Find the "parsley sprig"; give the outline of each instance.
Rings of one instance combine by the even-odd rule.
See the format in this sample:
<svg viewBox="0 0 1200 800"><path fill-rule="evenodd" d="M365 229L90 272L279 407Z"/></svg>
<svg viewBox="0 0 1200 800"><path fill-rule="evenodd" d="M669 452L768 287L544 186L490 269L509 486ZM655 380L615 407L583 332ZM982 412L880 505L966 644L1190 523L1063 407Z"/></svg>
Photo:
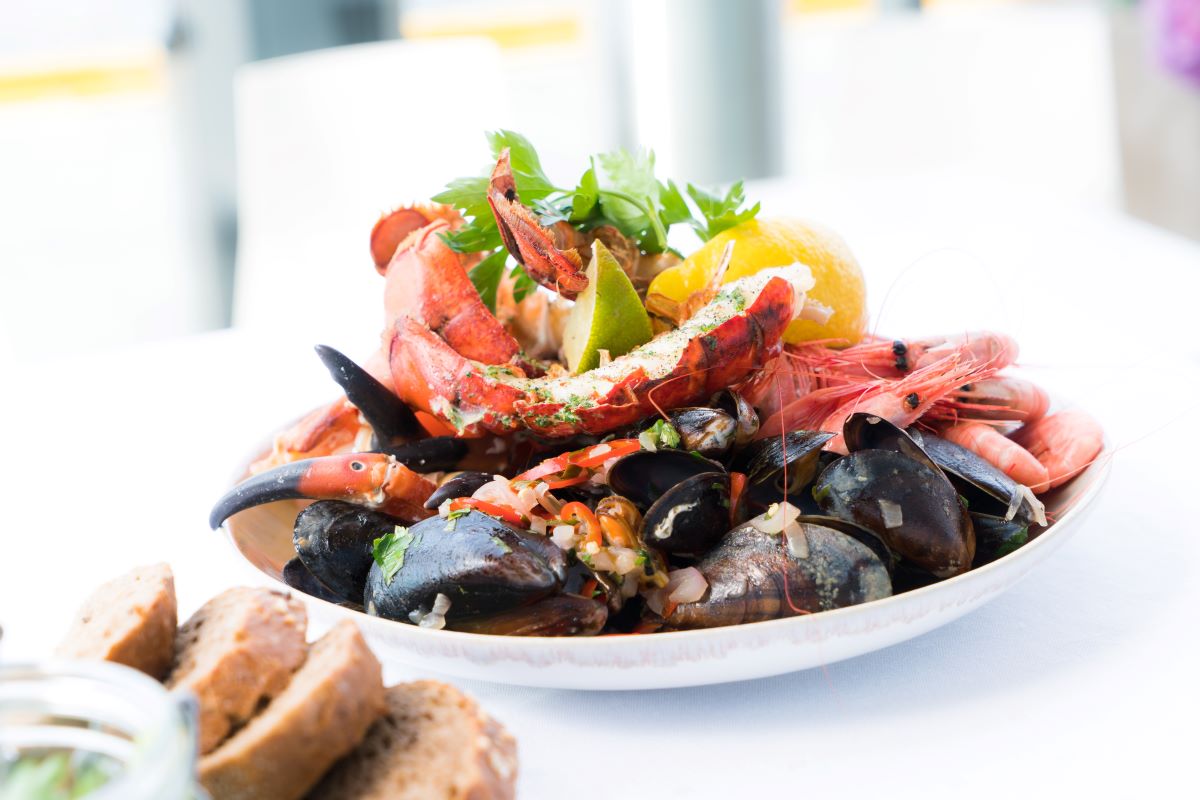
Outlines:
<svg viewBox="0 0 1200 800"><path fill-rule="evenodd" d="M656 177L654 152L641 149L631 152L622 149L594 156L573 188L558 187L546 176L535 148L522 134L501 129L487 134L493 160L507 147L519 198L539 216L543 226L565 221L583 231L610 224L635 241L643 252L651 254L667 251L668 230L675 224L687 224L704 241L758 214L760 203L746 208L742 181L733 184L722 196L688 183L683 191L672 181L662 182ZM504 274L510 271L515 280L514 295L518 302L537 286L505 250L487 199L490 169L484 175L454 179L432 200L457 207L468 222L442 237L453 250L462 253L484 253L483 259L471 272L471 278L485 303L494 311L498 286Z"/></svg>

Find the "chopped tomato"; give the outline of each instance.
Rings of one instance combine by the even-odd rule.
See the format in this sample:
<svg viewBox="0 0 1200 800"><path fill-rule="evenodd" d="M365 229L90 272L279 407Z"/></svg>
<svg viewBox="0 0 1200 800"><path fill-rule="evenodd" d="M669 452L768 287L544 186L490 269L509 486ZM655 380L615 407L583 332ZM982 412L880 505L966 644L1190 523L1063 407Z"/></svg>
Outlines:
<svg viewBox="0 0 1200 800"><path fill-rule="evenodd" d="M544 480L548 488L552 490L578 485L587 481L591 478L592 474L589 470L580 469L572 476L570 470L566 470L560 475L554 475L550 476Z"/></svg>
<svg viewBox="0 0 1200 800"><path fill-rule="evenodd" d="M452 500L449 507L450 511L457 511L467 508L471 508L511 523L519 527L526 527L529 521L526 517L516 510L508 506L470 497L462 497Z"/></svg>
<svg viewBox="0 0 1200 800"><path fill-rule="evenodd" d="M548 459L540 464L516 476L512 480L516 481L521 480L525 480L529 481L541 479L547 476L562 472L567 469L569 465L568 460L570 453L566 453L556 457Z"/></svg>
<svg viewBox="0 0 1200 800"><path fill-rule="evenodd" d="M730 520L731 526L735 522L740 502L746 487L747 481L747 476L739 472L730 472Z"/></svg>

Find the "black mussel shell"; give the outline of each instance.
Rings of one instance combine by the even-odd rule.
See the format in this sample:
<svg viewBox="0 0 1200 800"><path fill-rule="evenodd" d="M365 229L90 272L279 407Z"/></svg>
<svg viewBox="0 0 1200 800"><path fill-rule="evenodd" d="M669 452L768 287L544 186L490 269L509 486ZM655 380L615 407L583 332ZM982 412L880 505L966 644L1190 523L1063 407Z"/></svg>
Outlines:
<svg viewBox="0 0 1200 800"><path fill-rule="evenodd" d="M545 598L530 605L515 608L492 615L458 620L453 629L465 632L495 635L518 636L588 636L597 634L602 630L608 619L608 610L604 603L576 595L562 594Z"/></svg>
<svg viewBox="0 0 1200 800"><path fill-rule="evenodd" d="M974 513L970 513L976 535L976 552L972 567L978 567L996 560L1014 551L1029 541L1029 524L1018 520L1006 520L1002 517Z"/></svg>
<svg viewBox="0 0 1200 800"><path fill-rule="evenodd" d="M694 476L674 486L655 501L645 513L642 528L642 537L647 545L669 554L698 556L708 551L730 529L730 478L726 472L709 472Z"/></svg>
<svg viewBox="0 0 1200 800"><path fill-rule="evenodd" d="M1031 503L1041 503L1035 499L1031 499L1018 483L992 464L973 452L954 443L930 434L925 434L923 444L924 450L935 463L943 470L958 489L967 499L971 510L1005 517L1011 507L1014 511L1014 518L1027 526L1037 515Z"/></svg>
<svg viewBox="0 0 1200 800"><path fill-rule="evenodd" d="M475 510L454 520L432 517L407 528L409 542L403 553L402 565L388 581L378 563L372 565L367 578L363 602L368 614L409 622L411 613L431 609L438 594L445 594L452 603L445 615L447 628L454 629L460 620L489 616L528 605L559 592L565 579L566 557L548 538L523 531Z"/></svg>
<svg viewBox="0 0 1200 800"><path fill-rule="evenodd" d="M672 425L680 435L679 449L697 452L708 458L723 459L734 447L737 430L737 420L723 410L704 407L693 407L673 410L667 414Z"/></svg>
<svg viewBox="0 0 1200 800"><path fill-rule="evenodd" d="M313 503L302 510L297 517L293 529L293 543L299 559L313 576L341 601L360 603L367 575L373 563L372 548L374 540L393 530L399 522L395 518L360 506L338 501L326 500Z"/></svg>
<svg viewBox="0 0 1200 800"><path fill-rule="evenodd" d="M712 472L725 472L725 468L718 462L680 450L664 449L656 452L644 451L635 452L616 461L610 469L607 476L609 488L615 493L627 498L644 511L668 490L685 480L700 474Z"/></svg>
<svg viewBox="0 0 1200 800"><path fill-rule="evenodd" d="M800 533L791 543L781 534L766 534L747 522L728 533L721 543L699 562L698 567L710 585L707 592L699 601L679 605L666 620L666 627L674 629L707 628L755 622L833 609L887 597L893 592L887 569L867 546L837 530L814 523L801 523Z"/></svg>
<svg viewBox="0 0 1200 800"><path fill-rule="evenodd" d="M768 437L754 442L739 452L733 461L733 470L746 473L748 482L747 498L752 508L759 509L772 503L787 500L798 506L805 502L802 496L803 489L808 486L819 471L823 445L835 436L831 433L814 431L792 431L781 437Z"/></svg>
<svg viewBox="0 0 1200 800"><path fill-rule="evenodd" d="M493 480L493 475L487 472L473 471L463 471L451 476L438 486L425 503L424 508L432 510L439 508L444 501L453 499L472 496L476 490Z"/></svg>
<svg viewBox="0 0 1200 800"><path fill-rule="evenodd" d="M378 452L386 453L395 457L397 461L414 471L424 473L456 469L468 452L468 446L465 440L447 436L427 438L404 444L381 448Z"/></svg>
<svg viewBox="0 0 1200 800"><path fill-rule="evenodd" d="M330 591L318 581L297 557L286 562L281 572L282 579L289 587L312 597L338 604L352 605L361 608L355 604L350 604Z"/></svg>
<svg viewBox="0 0 1200 800"><path fill-rule="evenodd" d="M898 427L886 419L873 414L855 413L849 416L843 425L843 436L848 452L871 449L896 451L936 468L937 464L922 448L921 442L925 439L918 440L910 431Z"/></svg>
<svg viewBox="0 0 1200 800"><path fill-rule="evenodd" d="M759 416L753 407L740 392L727 389L718 393L713 399L711 405L724 411L737 421L735 440L736 446L742 446L752 441L760 426Z"/></svg>
<svg viewBox="0 0 1200 800"><path fill-rule="evenodd" d="M873 531L847 520L818 513L812 514L802 513L796 520L802 523L816 525L838 531L855 539L872 551L880 560L888 570L889 574L895 569L896 560L894 555L880 536Z"/></svg>
<svg viewBox="0 0 1200 800"><path fill-rule="evenodd" d="M348 400L357 407L373 431L377 446L387 447L397 442L419 436L422 429L413 411L390 390L345 355L333 348L325 345L317 345L315 349L319 357L329 371L331 376L344 391Z"/></svg>
<svg viewBox="0 0 1200 800"><path fill-rule="evenodd" d="M969 516L957 492L940 470L912 457L888 450L860 450L837 460L822 472L813 487L813 495L825 513L846 519L876 532L894 554L909 564L939 577L956 575L970 568L975 550L975 537Z"/></svg>

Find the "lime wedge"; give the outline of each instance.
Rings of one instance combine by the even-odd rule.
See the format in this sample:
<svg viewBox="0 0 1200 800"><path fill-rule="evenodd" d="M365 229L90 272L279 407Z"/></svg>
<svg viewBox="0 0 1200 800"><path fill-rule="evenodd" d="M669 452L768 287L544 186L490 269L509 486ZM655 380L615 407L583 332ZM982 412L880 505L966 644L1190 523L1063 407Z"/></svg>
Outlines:
<svg viewBox="0 0 1200 800"><path fill-rule="evenodd" d="M632 284L611 252L598 240L593 243L593 255L586 272L589 284L578 296L566 322L563 341L563 352L571 373L576 374L596 368L600 363L600 351L604 350L615 358L650 340L653 335L648 315Z"/></svg>

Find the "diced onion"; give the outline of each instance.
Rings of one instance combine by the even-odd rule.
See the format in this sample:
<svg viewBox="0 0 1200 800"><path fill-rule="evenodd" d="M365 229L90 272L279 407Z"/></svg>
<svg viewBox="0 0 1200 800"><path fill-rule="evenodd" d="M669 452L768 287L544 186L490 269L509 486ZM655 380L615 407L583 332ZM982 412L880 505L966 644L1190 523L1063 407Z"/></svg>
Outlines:
<svg viewBox="0 0 1200 800"><path fill-rule="evenodd" d="M892 501L882 498L878 500L878 504L881 514L884 527L889 530L903 526L903 510L900 505Z"/></svg>
<svg viewBox="0 0 1200 800"><path fill-rule="evenodd" d="M788 525L784 532L788 551L792 557L799 559L806 559L809 555L809 543L803 525L797 522L793 522L792 524Z"/></svg>
<svg viewBox="0 0 1200 800"><path fill-rule="evenodd" d="M639 434L638 439L643 449L652 452L657 452L657 445L656 438L653 432L647 429Z"/></svg>
<svg viewBox="0 0 1200 800"><path fill-rule="evenodd" d="M772 504L764 514L749 520L749 524L764 533L772 535L781 533L789 524L794 523L801 513L800 509L789 503L785 502L781 504Z"/></svg>
<svg viewBox="0 0 1200 800"><path fill-rule="evenodd" d="M548 528L547 521L543 518L535 516L530 517L530 529L535 533L542 535L546 535Z"/></svg>
<svg viewBox="0 0 1200 800"><path fill-rule="evenodd" d="M431 610L427 612L420 609L414 610L409 616L410 620L420 627L440 630L444 628L446 623L445 615L451 607L451 601L449 597L439 592L435 599Z"/></svg>
<svg viewBox="0 0 1200 800"><path fill-rule="evenodd" d="M573 548L578 538L574 527L570 525L558 525L554 527L551 537L555 544L564 550L569 550Z"/></svg>
<svg viewBox="0 0 1200 800"><path fill-rule="evenodd" d="M590 552L591 565L595 570L605 572L612 572L616 571L616 566L613 558L609 552L599 548L593 543L589 543L586 548ZM596 548L596 553L591 553L592 548Z"/></svg>
<svg viewBox="0 0 1200 800"><path fill-rule="evenodd" d="M668 600L674 603L686 603L698 601L702 597L708 588L708 584L702 573L696 567L688 567L671 571L668 576L668 583L666 590Z"/></svg>
<svg viewBox="0 0 1200 800"><path fill-rule="evenodd" d="M613 557L616 572L621 575L625 575L637 569L639 554L634 550L630 548L614 546L609 548L610 553Z"/></svg>

